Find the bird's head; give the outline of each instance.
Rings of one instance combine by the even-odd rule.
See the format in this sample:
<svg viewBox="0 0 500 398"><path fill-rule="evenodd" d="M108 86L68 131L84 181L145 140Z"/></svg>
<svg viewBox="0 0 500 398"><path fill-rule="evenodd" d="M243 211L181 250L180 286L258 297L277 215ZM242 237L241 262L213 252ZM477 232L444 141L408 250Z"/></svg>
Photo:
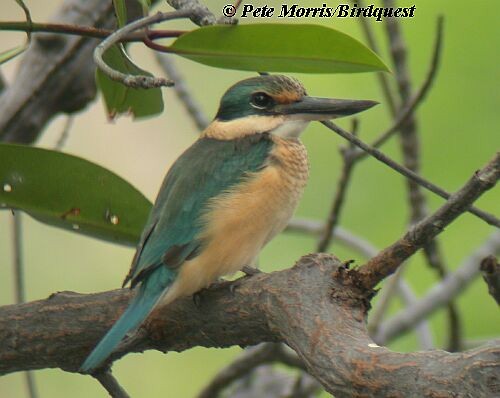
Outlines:
<svg viewBox="0 0 500 398"><path fill-rule="evenodd" d="M322 98L308 96L304 87L299 81L293 78L281 75L266 75L242 80L228 89L221 100L219 109L214 120L203 135L221 139L232 139L252 134L268 132L286 138L298 137L310 121L322 121L350 115L366 110L378 103L374 101L364 100L350 100Z"/></svg>

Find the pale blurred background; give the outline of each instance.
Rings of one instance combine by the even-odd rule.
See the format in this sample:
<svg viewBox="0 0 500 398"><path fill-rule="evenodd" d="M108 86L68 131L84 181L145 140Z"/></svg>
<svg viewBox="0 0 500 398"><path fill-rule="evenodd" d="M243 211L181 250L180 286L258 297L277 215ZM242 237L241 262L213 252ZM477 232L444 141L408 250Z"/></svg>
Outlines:
<svg viewBox="0 0 500 398"><path fill-rule="evenodd" d="M419 0L414 18L401 21L409 49L414 88L418 87L427 70L434 37L436 16L442 13L446 16L444 54L436 83L429 97L418 111L422 145L423 175L449 191L458 189L474 171L488 161L500 146L499 119L499 79L498 24L495 0L468 1L460 0ZM129 181L153 200L166 171L179 154L197 138L196 128L170 90L164 89L165 111L160 117L136 122L125 116L109 123L100 99L75 118L64 151L86 158L110 169ZM25 216L23 220L27 300L42 299L57 291L97 292L119 287L127 271L133 254L132 250L43 225ZM132 397L193 397L212 376L241 350L197 348L186 352L163 354L151 351L127 356L113 365L114 374ZM383 248L401 235L407 223L408 213L403 177L370 158L357 167L341 222L343 226ZM329 209L340 164L338 148L344 141L318 123L310 126L303 139L309 151L312 171L308 187L297 213L301 217L324 219ZM297 75L312 95L379 100L383 104L361 115L360 135L369 142L389 124L388 114L374 74L352 75ZM482 280L477 279L458 301L466 339L486 338L500 334L500 315ZM193 94L210 116L214 115L220 97L230 84L255 74L215 69L179 59L178 64L187 79ZM492 228L470 215L464 215L440 236L447 263L453 269L492 232ZM35 371L40 397L106 397L108 393L92 378L55 370ZM298 235L284 234L275 239L261 254L261 267L267 271L290 267L300 256L315 251L315 240ZM10 211L0 212L0 305L14 303ZM406 278L418 294L423 294L437 278L416 255L411 262ZM336 19L278 20L284 22L322 23L364 40L356 19ZM20 373L0 377L0 398L28 396ZM58 0L33 1L26 0L34 21L47 21L62 2ZM60 137L66 117L59 117L50 124L36 145L52 149ZM156 74L162 73L149 50L136 45L132 47L132 55L140 65ZM439 347L445 345L446 330L444 312L440 311L431 318L435 343ZM1 0L0 20L23 20L23 14L13 1ZM489 193L476 204L480 207L498 214L500 207L499 190ZM24 35L0 31L0 52L24 41ZM390 344L394 350L412 350L417 348L414 335L407 335ZM342 259L361 258L334 242L330 250ZM0 67L7 80L14 79L17 60ZM400 161L397 141L393 140L382 150ZM212 11L219 13L228 0L207 1ZM375 23L381 48L386 42L381 23ZM434 210L443 201L429 193L430 204ZM323 0L299 3L303 6L321 6ZM268 5L279 8L281 3L273 0ZM389 56L384 52L381 57L389 64ZM349 126L349 120L341 120L340 125ZM176 24L189 29L191 23ZM244 23L260 22L248 18ZM414 3L399 2L406 7Z"/></svg>

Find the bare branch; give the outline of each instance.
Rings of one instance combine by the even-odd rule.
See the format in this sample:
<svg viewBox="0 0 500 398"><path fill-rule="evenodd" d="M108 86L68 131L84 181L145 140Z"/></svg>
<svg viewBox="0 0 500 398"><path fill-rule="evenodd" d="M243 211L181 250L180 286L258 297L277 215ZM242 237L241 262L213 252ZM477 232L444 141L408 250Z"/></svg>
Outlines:
<svg viewBox="0 0 500 398"><path fill-rule="evenodd" d="M448 225L465 210L479 197L487 190L492 189L500 176L500 153L497 153L487 165L475 173L461 189L451 196L445 204L434 213L413 226L408 231L402 238L381 252L356 271L362 285L366 288L373 288L383 279L394 272L401 263L437 236Z"/></svg>
<svg viewBox="0 0 500 398"><path fill-rule="evenodd" d="M422 319L420 322L416 323L415 328L416 336L418 340L421 350L429 350L434 348L435 346L433 342L433 334L431 330L430 323L427 319ZM414 306L417 302L417 298L415 294L407 283L403 279L399 279L398 283L398 287L399 293L406 307ZM370 336L373 338L373 335Z"/></svg>
<svg viewBox="0 0 500 398"><path fill-rule="evenodd" d="M380 344L385 344L395 337L400 335L404 332L410 330L419 322L429 316L432 312L441 307L453 299L464 290L467 285L477 276L480 270L479 264L481 260L492 253L500 253L500 231L495 231L485 243L466 259L462 265L455 271L451 273L441 282L433 286L425 296L414 304L409 306L389 320L381 325L378 333L373 339Z"/></svg>
<svg viewBox="0 0 500 398"><path fill-rule="evenodd" d="M172 55L160 53L156 52L156 59L168 77L175 83L173 89L179 100L184 106L191 118L194 122L199 130L201 131L205 129L209 123L208 118L202 110L199 104L188 89L186 81L176 66Z"/></svg>
<svg viewBox="0 0 500 398"><path fill-rule="evenodd" d="M317 252L322 252L326 251L331 241L332 236L339 222L341 213L351 178L356 159L351 155L352 151L355 147L351 143L349 149L341 149L341 151L343 162L342 170L340 175L331 209L321 237L320 238L317 247ZM358 126L358 119L354 118L351 130L353 135L356 135Z"/></svg>
<svg viewBox="0 0 500 398"><path fill-rule="evenodd" d="M332 232L333 238L344 244L353 250L358 252L366 258L370 258L376 255L379 251L372 243L363 238L358 236L347 230L341 227L338 227ZM324 231L324 223L319 221L302 218L293 218L289 223L285 231L288 232L297 232L318 236Z"/></svg>
<svg viewBox="0 0 500 398"><path fill-rule="evenodd" d="M98 28L90 26L84 26L71 24L55 23L45 23L11 22L0 22L0 30L7 31L19 31L37 33L37 32L48 33L56 33L66 35L74 35L78 36L104 39L114 33L114 30ZM188 31L183 30L150 30L148 33L149 38L152 39L178 37ZM123 37L121 42L142 42L144 38L144 34L141 32L134 32Z"/></svg>
<svg viewBox="0 0 500 398"><path fill-rule="evenodd" d="M383 92L386 104L392 117L396 114L396 102L391 90L387 77L386 73L380 72L376 74ZM367 41L368 45L375 53L380 54L371 25L366 17L357 18L360 23L362 29L365 37ZM364 0L351 0L352 4L357 4L360 8L364 7Z"/></svg>
<svg viewBox="0 0 500 398"><path fill-rule="evenodd" d="M209 25L213 25L217 23L216 17L214 15L206 6L197 0L167 0L168 4L175 9L181 11L186 10L191 11L189 18L196 24L202 26Z"/></svg>
<svg viewBox="0 0 500 398"><path fill-rule="evenodd" d="M116 379L115 379L110 370L94 374L93 377L97 379L100 383L106 390L112 398L130 398L126 391L122 388Z"/></svg>
<svg viewBox="0 0 500 398"><path fill-rule="evenodd" d="M367 309L366 294L351 284L351 272L332 256L318 254L303 257L292 269L240 279L233 288L227 283L204 292L201 304L198 308L190 297L178 300L170 305L155 312L143 327L145 336L128 349L134 352L150 349L182 351L194 346L225 347L231 345L247 345L265 341L282 341L294 349L311 374L320 382L327 391L339 398L368 395L374 397L395 396L403 391L410 396L421 396L427 394L489 396L494 395L494 386L489 381L495 378L500 368L500 346L489 346L461 353L434 351L401 354L373 344L366 331L365 318ZM89 295L59 293L46 300L0 308L0 374L30 368L60 367L68 371L76 371L83 359L125 308L131 296L130 291L122 289L114 291ZM129 351L114 353L113 361Z"/></svg>
<svg viewBox="0 0 500 398"><path fill-rule="evenodd" d="M370 146L377 148L382 145L412 118L419 105L423 102L431 88L437 74L442 52L443 30L444 21L443 17L439 17L437 23L436 35L433 54L428 72L424 81L416 94L406 100L405 100L392 125L375 140ZM356 155L362 157L366 153L358 150Z"/></svg>
<svg viewBox="0 0 500 398"><path fill-rule="evenodd" d="M289 398L313 398L318 396L318 394L322 389L320 384L312 377L305 373L301 373L297 376L277 370L271 365L261 365L245 377L235 382L233 387L229 388L226 396L233 398L274 398L278 397Z"/></svg>
<svg viewBox="0 0 500 398"><path fill-rule="evenodd" d="M394 274L389 276L386 280L381 291L378 295L378 299L375 306L371 309L367 328L371 335L375 335L377 332L379 327L383 320L393 297L399 290L399 286L404 269L405 270L407 263L403 263L395 272Z"/></svg>
<svg viewBox="0 0 500 398"><path fill-rule="evenodd" d="M294 367L304 370L305 368L302 362L298 359L296 355L288 352L282 344L272 343L264 343L257 346L247 349L230 364L221 370L199 394L197 398L213 398L219 396L220 393L235 381L247 375L253 370L260 365L276 362L281 362Z"/></svg>
<svg viewBox="0 0 500 398"><path fill-rule="evenodd" d="M377 255L381 251L370 242L352 233L341 227L337 227L333 233L333 237L337 240L353 250L358 252L368 259ZM297 232L311 234L315 236L320 234L324 230L323 223L308 219L294 218L289 223L286 230L288 232ZM423 320L416 325L416 332L423 349L429 349L433 347L432 338L432 334L430 330L430 326L427 321ZM414 305L417 301L415 295L407 283L400 279L397 286L400 294L406 305ZM393 275L387 279L387 284L393 277ZM384 295L385 285L381 293Z"/></svg>
<svg viewBox="0 0 500 398"><path fill-rule="evenodd" d="M395 67L395 73L403 106L411 101L412 92L410 76L407 60L407 50L399 23L395 19L389 18L385 21L386 30ZM420 173L420 143L416 118L413 113L401 126L401 148L403 155L404 166L416 173ZM426 199L419 185L414 181L407 179L406 183L410 208L410 224L416 223L425 217L428 213ZM442 51L443 17L438 17L434 49L430 68L420 92L425 96L435 77ZM448 332L449 336L447 350L452 351L458 351L461 347L461 324L458 311L454 303L450 302L447 306L447 312L449 323ZM448 271L437 240L433 240L424 247L424 255L430 267L437 271L440 278L444 278ZM394 7L394 1L386 0L386 5Z"/></svg>
<svg viewBox="0 0 500 398"><path fill-rule="evenodd" d="M494 298L496 302L500 305L500 264L496 258L492 254L482 260L480 266L483 276L483 278L487 285L490 295Z"/></svg>
<svg viewBox="0 0 500 398"><path fill-rule="evenodd" d="M102 57L109 48L118 43L127 35L133 32L141 29L153 24L169 20L191 17L192 11L188 10L179 11L163 13L159 12L153 15L142 18L126 25L112 34L100 43L95 49L93 54L95 63L99 69L112 79L130 87L137 88L149 88L174 85L173 81L158 77L154 77L145 75L132 75L126 74L112 68L106 64Z"/></svg>
<svg viewBox="0 0 500 398"><path fill-rule="evenodd" d="M355 145L368 153L378 160L395 170L399 173L415 181L420 185L432 192L446 199L449 199L451 195L441 188L408 169L400 165L375 148L371 147L358 138L330 121L323 121L321 123ZM467 210L489 224L495 226L500 227L500 220L493 215L471 206Z"/></svg>

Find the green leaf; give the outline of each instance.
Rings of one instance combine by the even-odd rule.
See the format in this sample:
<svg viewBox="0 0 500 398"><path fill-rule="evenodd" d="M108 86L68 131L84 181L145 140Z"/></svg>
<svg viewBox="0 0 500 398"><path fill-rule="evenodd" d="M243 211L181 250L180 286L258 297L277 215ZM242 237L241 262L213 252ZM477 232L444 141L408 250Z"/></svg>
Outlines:
<svg viewBox="0 0 500 398"><path fill-rule="evenodd" d="M103 95L108 113L110 118L114 118L117 114L130 113L136 118L151 116L161 113L164 109L161 88L144 89L128 87L111 79L97 68L96 75L96 79L97 85ZM141 69L132 62L127 55L123 47L120 45L111 47L103 56L105 62L114 69L127 74L152 76L151 74Z"/></svg>
<svg viewBox="0 0 500 398"><path fill-rule="evenodd" d="M26 45L21 45L23 46L18 46L14 48L0 53L0 65L6 62L20 54L26 50L28 46Z"/></svg>
<svg viewBox="0 0 500 398"><path fill-rule="evenodd" d="M255 24L251 25L223 26L202 27L180 36L171 46L172 51L188 59L207 65L221 68L256 71L310 73L345 73L379 71L389 71L387 67L375 53L355 39L339 31L319 25L301 24L286 25L282 24Z"/></svg>
<svg viewBox="0 0 500 398"><path fill-rule="evenodd" d="M143 12L143 15L146 16L148 15L150 7L151 7L151 0L137 0L139 4L140 3L141 4Z"/></svg>
<svg viewBox="0 0 500 398"><path fill-rule="evenodd" d="M124 0L113 0L113 3L118 23L118 27L122 27L126 25L127 21L127 11L126 7L125 2Z"/></svg>
<svg viewBox="0 0 500 398"><path fill-rule="evenodd" d="M0 144L0 207L23 210L35 218L45 223L116 243L133 245L137 243L152 204L133 186L109 170L81 158L55 151L27 146L8 144Z"/></svg>

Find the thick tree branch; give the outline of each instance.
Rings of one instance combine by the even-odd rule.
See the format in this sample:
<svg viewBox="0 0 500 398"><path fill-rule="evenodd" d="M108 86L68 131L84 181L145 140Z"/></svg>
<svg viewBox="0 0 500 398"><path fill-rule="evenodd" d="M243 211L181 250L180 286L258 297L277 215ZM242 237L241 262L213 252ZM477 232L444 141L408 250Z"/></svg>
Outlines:
<svg viewBox="0 0 500 398"><path fill-rule="evenodd" d="M468 396L494 396L500 365L500 346L489 346L457 354L435 351L402 354L374 345L366 330L367 296L351 284L352 274L335 258L325 255L311 255L301 259L295 267L282 271L237 280L235 289L229 289L229 283L203 293L201 307L195 306L191 298L182 299L152 314L151 319L144 325L141 339L127 348L134 352L150 349L181 351L195 346L224 347L236 344L249 345L264 341L284 341L297 352L309 371L326 389L337 397L371 396L376 397L399 396L421 396L425 394ZM119 290L89 295L70 293L58 293L46 300L0 308L0 374L27 369L58 367L74 372L91 349L121 313L130 298L129 290ZM113 360L127 353L117 352Z"/></svg>
<svg viewBox="0 0 500 398"><path fill-rule="evenodd" d="M482 169L476 172L462 188L450 197L448 201L434 213L413 226L409 230L403 237L380 253L356 271L363 287L367 289L373 288L383 279L394 272L402 262L412 255L419 249L426 245L457 217L463 212L467 210L472 203L487 190L493 188L500 176L500 153L497 153L491 161Z"/></svg>
<svg viewBox="0 0 500 398"><path fill-rule="evenodd" d="M435 311L448 303L464 291L464 290L480 272L480 262L487 256L500 253L500 231L495 231L486 242L473 252L458 268L439 283L433 286L425 296L412 304L381 325L373 340L380 344L386 344L394 338L410 330L416 325Z"/></svg>

